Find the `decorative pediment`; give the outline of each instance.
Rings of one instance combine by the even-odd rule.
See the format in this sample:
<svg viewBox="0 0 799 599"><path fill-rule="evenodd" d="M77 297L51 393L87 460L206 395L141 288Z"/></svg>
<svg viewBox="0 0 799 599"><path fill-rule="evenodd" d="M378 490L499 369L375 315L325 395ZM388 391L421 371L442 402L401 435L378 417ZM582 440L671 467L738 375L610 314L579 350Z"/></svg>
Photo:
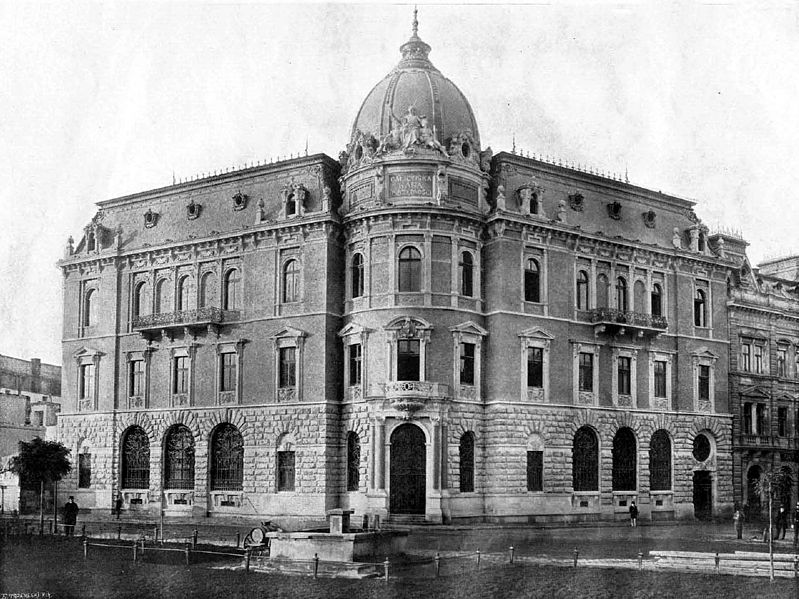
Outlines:
<svg viewBox="0 0 799 599"><path fill-rule="evenodd" d="M468 334L471 335L488 336L488 331L471 320L466 322L450 327L450 331L454 333Z"/></svg>
<svg viewBox="0 0 799 599"><path fill-rule="evenodd" d="M767 399L771 398L767 391L760 387L755 385L751 386L741 388L740 392L742 396L753 398Z"/></svg>
<svg viewBox="0 0 799 599"><path fill-rule="evenodd" d="M401 316L391 320L384 328L386 330L401 330L406 329L410 326L416 329L428 330L432 330L433 328L432 324L422 318L418 317Z"/></svg>
<svg viewBox="0 0 799 599"><path fill-rule="evenodd" d="M354 336L361 335L371 332L371 330L357 323L349 323L338 332L338 336L343 338L344 337Z"/></svg>
<svg viewBox="0 0 799 599"><path fill-rule="evenodd" d="M289 326L282 329L272 336L270 338L274 340L289 338L295 339L307 337L307 333L301 330Z"/></svg>
<svg viewBox="0 0 799 599"><path fill-rule="evenodd" d="M691 354L694 358L711 360L715 361L720 357L715 354L705 347L702 347L697 350Z"/></svg>
<svg viewBox="0 0 799 599"><path fill-rule="evenodd" d="M76 362L80 363L86 359L97 360L106 354L97 349L83 346L77 350L73 354L73 358Z"/></svg>
<svg viewBox="0 0 799 599"><path fill-rule="evenodd" d="M554 339L555 337L543 329L539 327L534 327L523 330L517 335L522 338L533 338L546 340L550 341Z"/></svg>
<svg viewBox="0 0 799 599"><path fill-rule="evenodd" d="M788 402L796 402L797 398L790 395L786 393L783 393L778 395L775 399L779 401Z"/></svg>
<svg viewBox="0 0 799 599"><path fill-rule="evenodd" d="M768 336L761 331L753 329L745 328L741 328L739 331L739 336L744 338L751 339L766 341L768 340Z"/></svg>

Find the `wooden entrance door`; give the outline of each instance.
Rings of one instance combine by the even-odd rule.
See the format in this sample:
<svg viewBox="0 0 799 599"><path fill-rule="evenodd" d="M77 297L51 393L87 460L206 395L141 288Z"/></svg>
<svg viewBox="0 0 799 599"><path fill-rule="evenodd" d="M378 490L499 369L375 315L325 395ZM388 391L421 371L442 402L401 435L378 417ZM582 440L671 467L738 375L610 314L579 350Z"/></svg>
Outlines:
<svg viewBox="0 0 799 599"><path fill-rule="evenodd" d="M426 477L426 449L424 433L420 428L412 424L404 424L394 430L391 436L390 461L390 512L396 514L425 514Z"/></svg>
<svg viewBox="0 0 799 599"><path fill-rule="evenodd" d="M711 473L706 471L696 471L693 476L693 500L695 517L699 519L710 519L712 516L712 482Z"/></svg>

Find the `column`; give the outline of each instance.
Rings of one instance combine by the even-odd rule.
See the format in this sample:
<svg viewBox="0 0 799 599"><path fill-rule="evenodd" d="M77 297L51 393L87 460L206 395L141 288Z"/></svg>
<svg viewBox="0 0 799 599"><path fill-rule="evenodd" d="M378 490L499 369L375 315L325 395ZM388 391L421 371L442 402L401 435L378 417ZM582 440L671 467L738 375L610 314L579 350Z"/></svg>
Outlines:
<svg viewBox="0 0 799 599"><path fill-rule="evenodd" d="M431 449L433 457L433 489L437 491L440 487L440 421L436 419L432 420L433 425L432 438L432 445Z"/></svg>
<svg viewBox="0 0 799 599"><path fill-rule="evenodd" d="M376 489L381 490L385 490L385 454L387 450L385 440L385 421L379 418L376 422L376 478L377 478Z"/></svg>

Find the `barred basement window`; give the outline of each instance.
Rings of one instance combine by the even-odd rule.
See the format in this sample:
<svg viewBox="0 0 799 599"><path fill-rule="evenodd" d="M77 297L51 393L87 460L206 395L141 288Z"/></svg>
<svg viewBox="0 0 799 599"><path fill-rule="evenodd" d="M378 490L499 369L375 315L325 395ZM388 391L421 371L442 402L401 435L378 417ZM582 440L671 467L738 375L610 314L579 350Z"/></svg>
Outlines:
<svg viewBox="0 0 799 599"><path fill-rule="evenodd" d="M358 434L354 432L349 432L347 438L347 491L358 491L360 479L360 442Z"/></svg>
<svg viewBox="0 0 799 599"><path fill-rule="evenodd" d="M91 484L91 453L80 453L78 456L79 460L78 469L78 488L89 488Z"/></svg>
<svg viewBox="0 0 799 599"><path fill-rule="evenodd" d="M277 491L295 491L295 451L279 451L277 455L278 459L278 470Z"/></svg>
<svg viewBox="0 0 799 599"><path fill-rule="evenodd" d="M243 466L244 448L242 435L236 427L230 424L221 424L214 433L211 445L211 490L243 490Z"/></svg>
<svg viewBox="0 0 799 599"><path fill-rule="evenodd" d="M672 462L671 453L671 443L667 432L661 429L655 432L651 438L649 454L650 488L653 491L666 491L671 490L671 466Z"/></svg>
<svg viewBox="0 0 799 599"><path fill-rule="evenodd" d="M134 426L128 429L123 436L121 459L122 488L129 489L149 489L150 452L149 441L142 427Z"/></svg>
<svg viewBox="0 0 799 599"><path fill-rule="evenodd" d="M576 433L573 442L572 458L573 464L573 491L598 491L598 468L599 464L598 441L596 435L593 430L587 427L581 427Z"/></svg>
<svg viewBox="0 0 799 599"><path fill-rule="evenodd" d="M527 451L527 491L538 492L543 491L543 451Z"/></svg>
<svg viewBox="0 0 799 599"><path fill-rule="evenodd" d="M194 439L190 430L185 425L178 425L171 428L167 435L165 445L165 488L172 489L194 489Z"/></svg>
<svg viewBox="0 0 799 599"><path fill-rule="evenodd" d="M466 432L460 437L459 452L459 470L460 486L459 488L461 492L474 492L474 434L471 432Z"/></svg>
<svg viewBox="0 0 799 599"><path fill-rule="evenodd" d="M621 428L616 434L614 438L612 452L613 465L612 468L612 485L613 491L632 491L636 490L636 440L634 434L630 428Z"/></svg>

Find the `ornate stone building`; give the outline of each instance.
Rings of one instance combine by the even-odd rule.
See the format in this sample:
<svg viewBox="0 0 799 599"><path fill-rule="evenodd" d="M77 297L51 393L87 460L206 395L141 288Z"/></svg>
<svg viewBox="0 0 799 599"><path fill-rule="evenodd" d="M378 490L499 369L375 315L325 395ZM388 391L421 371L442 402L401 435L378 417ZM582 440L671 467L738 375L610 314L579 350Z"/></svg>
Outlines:
<svg viewBox="0 0 799 599"><path fill-rule="evenodd" d="M753 271L744 260L741 271L731 280L729 303L731 342L731 363L730 386L732 412L736 415L734 422L734 480L735 498L755 513L765 507L755 483L766 473L788 468L795 482L797 475L797 450L799 446L799 325L799 257L766 261ZM791 501L796 501L795 487Z"/></svg>
<svg viewBox="0 0 799 599"><path fill-rule="evenodd" d="M728 350L726 283L736 263L696 217L692 203L593 172L484 148L473 111L461 91L434 67L415 24L398 64L366 97L355 119L350 142L337 161L320 154L231 172L104 202L77 245L70 243L64 260L64 411L59 434L77 453L92 452L90 485L72 481L80 506L108 507L120 491L127 507L172 515L252 515L279 520L320 518L334 506L397 519L514 521L622 519L634 499L645 517L670 518L716 513L732 506L731 420L727 390Z"/></svg>

